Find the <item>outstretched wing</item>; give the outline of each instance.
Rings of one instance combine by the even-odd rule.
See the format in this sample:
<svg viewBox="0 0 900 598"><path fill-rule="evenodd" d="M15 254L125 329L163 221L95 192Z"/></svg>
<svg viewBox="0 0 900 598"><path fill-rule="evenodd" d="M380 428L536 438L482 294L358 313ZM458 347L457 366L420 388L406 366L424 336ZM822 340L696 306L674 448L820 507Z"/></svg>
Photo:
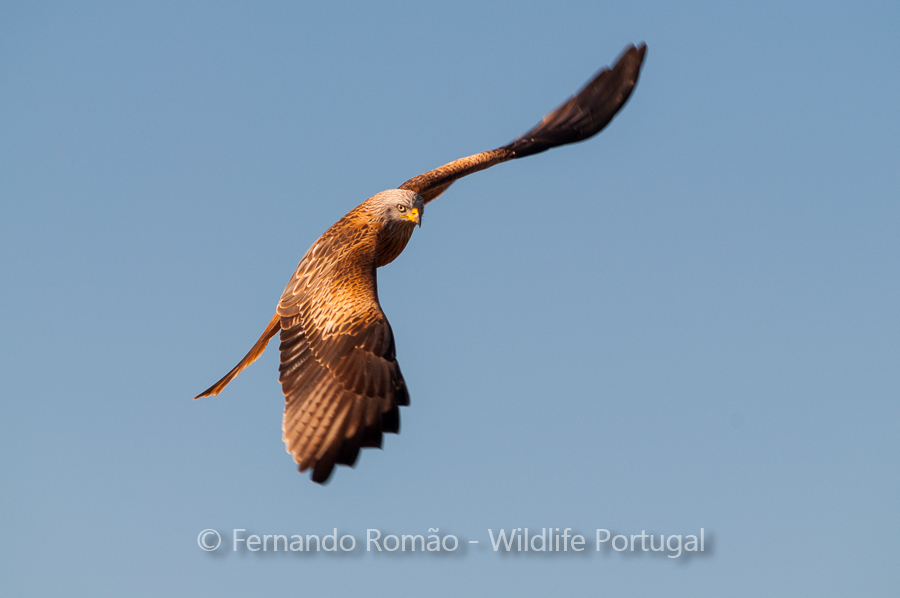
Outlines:
<svg viewBox="0 0 900 598"><path fill-rule="evenodd" d="M601 131L624 105L635 87L646 51L646 45L628 46L612 68L603 68L581 91L543 118L538 125L512 142L500 148L459 159L406 181L400 188L415 191L428 202L439 196L457 179L509 160L533 155L555 147L585 140Z"/></svg>
<svg viewBox="0 0 900 598"><path fill-rule="evenodd" d="M292 454L300 472L313 468L312 479L320 484L327 480L336 464L354 465L361 447L381 447L383 432L399 432L399 406L409 405L409 397L396 357L392 330L377 300L375 238L366 229L365 224L351 212L325 233L303 258L281 299L277 312L281 319L281 354L280 379L285 397L283 435L287 450Z"/></svg>

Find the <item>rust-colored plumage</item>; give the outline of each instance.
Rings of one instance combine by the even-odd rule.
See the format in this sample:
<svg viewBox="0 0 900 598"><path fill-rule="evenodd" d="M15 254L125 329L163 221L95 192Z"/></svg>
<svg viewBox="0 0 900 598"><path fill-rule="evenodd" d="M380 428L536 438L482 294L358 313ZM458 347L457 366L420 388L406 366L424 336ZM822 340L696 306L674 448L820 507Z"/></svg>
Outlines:
<svg viewBox="0 0 900 598"><path fill-rule="evenodd" d="M250 352L228 374L196 398L218 394L241 371L260 356L270 339L280 331L280 380L285 398L283 427L284 441L301 472L311 468L313 481L325 483L336 464L354 465L361 447L380 447L383 433L399 432L399 406L409 405L409 396L396 359L393 334L377 298L376 269L394 260L403 251L416 224L420 224L425 204L440 195L457 179L505 161L539 153L551 148L588 139L604 128L627 101L637 81L647 46L628 46L612 69L603 69L576 95L543 118L537 126L504 147L463 158L408 180L398 189L381 192L359 205L328 229L304 255L280 300L274 317Z"/></svg>

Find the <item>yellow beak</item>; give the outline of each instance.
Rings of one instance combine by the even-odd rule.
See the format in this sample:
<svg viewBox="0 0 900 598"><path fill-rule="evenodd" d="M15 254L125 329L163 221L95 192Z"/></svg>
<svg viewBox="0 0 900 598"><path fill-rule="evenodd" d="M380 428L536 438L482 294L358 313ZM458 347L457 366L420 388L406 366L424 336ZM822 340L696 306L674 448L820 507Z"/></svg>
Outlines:
<svg viewBox="0 0 900 598"><path fill-rule="evenodd" d="M409 220L415 224L421 226L421 219L419 211L417 208L413 208L408 212L402 215L402 218Z"/></svg>

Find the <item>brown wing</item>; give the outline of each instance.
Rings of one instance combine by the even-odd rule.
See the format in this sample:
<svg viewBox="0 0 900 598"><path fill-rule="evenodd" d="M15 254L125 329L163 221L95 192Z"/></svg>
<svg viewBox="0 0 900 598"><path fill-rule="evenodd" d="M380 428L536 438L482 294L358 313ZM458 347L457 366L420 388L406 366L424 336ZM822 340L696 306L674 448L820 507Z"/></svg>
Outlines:
<svg viewBox="0 0 900 598"><path fill-rule="evenodd" d="M399 406L409 405L409 396L396 359L392 330L377 300L375 234L354 210L329 229L305 255L280 300L277 312L281 318L281 354L280 379L285 397L283 428L284 440L300 471L313 468L312 479L320 484L327 480L336 464L354 465L361 447L381 447L383 432L399 432Z"/></svg>
<svg viewBox="0 0 900 598"><path fill-rule="evenodd" d="M623 52L612 69L604 67L581 91L543 118L539 124L506 146L459 159L406 181L400 188L416 191L428 202L439 196L457 179L509 160L533 155L555 147L585 140L601 131L624 105L635 87L646 51L646 45L630 46Z"/></svg>

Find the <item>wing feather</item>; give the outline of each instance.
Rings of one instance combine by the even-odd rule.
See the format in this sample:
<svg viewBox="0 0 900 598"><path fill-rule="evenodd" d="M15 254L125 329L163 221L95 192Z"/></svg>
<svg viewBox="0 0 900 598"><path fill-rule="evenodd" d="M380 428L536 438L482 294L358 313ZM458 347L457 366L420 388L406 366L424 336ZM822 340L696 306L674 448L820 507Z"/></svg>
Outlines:
<svg viewBox="0 0 900 598"><path fill-rule="evenodd" d="M312 469L312 479L322 484L329 478L336 464L354 465L362 447L381 447L383 432L399 432L399 406L409 404L408 393L396 359L392 331L377 299L375 239L365 233L365 220L351 212L326 232L306 254L286 288L279 305L281 348L280 380L285 398L283 430L285 444L301 471Z"/></svg>
<svg viewBox="0 0 900 598"><path fill-rule="evenodd" d="M558 146L586 140L601 131L613 118L628 100L637 82L646 51L646 45L642 44L638 47L628 46L611 69L605 66L574 96L545 116L538 125L505 146L459 159L408 180L398 188L416 191L428 202L436 198L458 179L503 162L536 154Z"/></svg>

